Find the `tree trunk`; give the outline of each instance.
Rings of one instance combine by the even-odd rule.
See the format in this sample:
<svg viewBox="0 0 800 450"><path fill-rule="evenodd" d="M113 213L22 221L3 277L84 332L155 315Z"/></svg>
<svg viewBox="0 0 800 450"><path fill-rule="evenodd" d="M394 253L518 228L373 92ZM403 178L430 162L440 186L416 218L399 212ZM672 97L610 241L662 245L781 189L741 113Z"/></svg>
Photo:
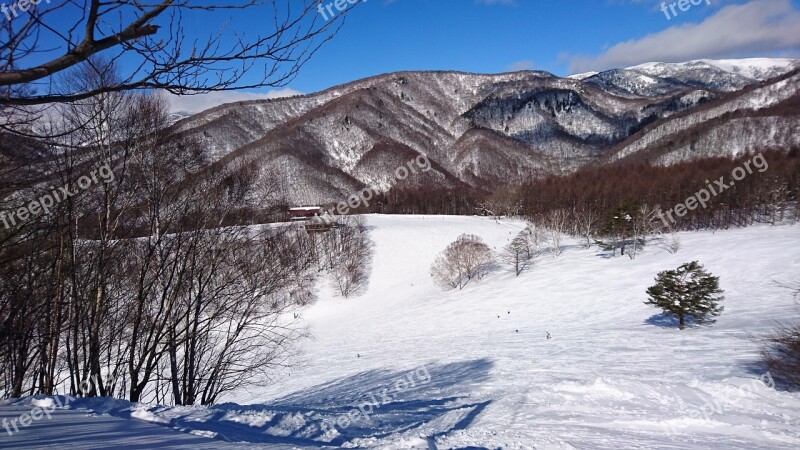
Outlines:
<svg viewBox="0 0 800 450"><path fill-rule="evenodd" d="M169 351L168 349L170 366L172 391L173 396L173 400L176 405L182 405L184 404L180 389L177 359L177 347L174 328L171 328L169 334L170 335L169 342Z"/></svg>

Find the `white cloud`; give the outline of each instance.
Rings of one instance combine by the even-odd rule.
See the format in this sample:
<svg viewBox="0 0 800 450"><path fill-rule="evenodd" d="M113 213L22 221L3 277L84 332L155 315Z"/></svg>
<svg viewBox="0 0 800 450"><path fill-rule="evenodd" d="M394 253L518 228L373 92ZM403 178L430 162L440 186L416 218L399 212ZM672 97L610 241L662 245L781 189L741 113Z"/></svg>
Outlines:
<svg viewBox="0 0 800 450"><path fill-rule="evenodd" d="M272 90L266 93L242 92L233 91L217 92L213 92L205 94L180 96L174 94L164 93L170 105L170 112L187 112L193 114L222 104L241 101L263 99L270 99L303 94L301 92L288 88L277 90Z"/></svg>
<svg viewBox="0 0 800 450"><path fill-rule="evenodd" d="M534 62L530 60L522 60L515 62L506 67L507 72L512 72L530 70L534 70L535 66Z"/></svg>
<svg viewBox="0 0 800 450"><path fill-rule="evenodd" d="M794 8L790 0L754 0L747 3L731 5L723 8L699 24L687 24L671 27L658 33L616 44L597 56L573 55L569 57L570 72L577 72L625 67L647 62L681 62L695 59L732 58L758 55L781 54L785 56L797 56L800 52L800 12Z"/></svg>

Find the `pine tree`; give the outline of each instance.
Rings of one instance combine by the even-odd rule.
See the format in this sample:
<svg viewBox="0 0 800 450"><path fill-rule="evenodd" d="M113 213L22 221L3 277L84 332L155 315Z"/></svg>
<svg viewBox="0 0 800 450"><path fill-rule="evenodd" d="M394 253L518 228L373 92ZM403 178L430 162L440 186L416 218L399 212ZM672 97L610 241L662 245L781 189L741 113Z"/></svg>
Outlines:
<svg viewBox="0 0 800 450"><path fill-rule="evenodd" d="M640 238L636 229L636 225L640 219L640 205L634 201L626 201L610 212L607 218L605 226L601 230L602 234L610 238L612 242L606 242L598 240L594 242L606 251L612 251L615 256L618 247L623 257L626 253L626 246L631 245L641 247L645 245L645 240Z"/></svg>
<svg viewBox="0 0 800 450"><path fill-rule="evenodd" d="M696 260L682 265L675 270L669 270L661 272L655 278L656 284L646 290L650 298L646 303L662 309L665 314L678 318L681 331L685 328L685 318L692 318L699 323L710 321L712 316L718 316L724 308L718 303L724 299L723 292L719 287L719 278L711 275Z"/></svg>

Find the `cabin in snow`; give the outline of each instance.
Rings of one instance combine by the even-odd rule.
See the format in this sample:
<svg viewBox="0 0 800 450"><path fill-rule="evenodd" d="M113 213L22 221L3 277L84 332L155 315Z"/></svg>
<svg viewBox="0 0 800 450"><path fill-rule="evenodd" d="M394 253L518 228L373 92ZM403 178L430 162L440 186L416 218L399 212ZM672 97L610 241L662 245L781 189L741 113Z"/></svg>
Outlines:
<svg viewBox="0 0 800 450"><path fill-rule="evenodd" d="M290 221L295 222L303 222L311 220L315 217L319 217L323 215L323 208L318 206L305 206L301 207L295 207L289 209Z"/></svg>
<svg viewBox="0 0 800 450"><path fill-rule="evenodd" d="M305 206L301 207L289 208L290 221L295 222L304 222L305 228L308 233L326 232L327 231L338 226L337 222L326 220L323 216L325 215L325 211L322 207L316 206Z"/></svg>

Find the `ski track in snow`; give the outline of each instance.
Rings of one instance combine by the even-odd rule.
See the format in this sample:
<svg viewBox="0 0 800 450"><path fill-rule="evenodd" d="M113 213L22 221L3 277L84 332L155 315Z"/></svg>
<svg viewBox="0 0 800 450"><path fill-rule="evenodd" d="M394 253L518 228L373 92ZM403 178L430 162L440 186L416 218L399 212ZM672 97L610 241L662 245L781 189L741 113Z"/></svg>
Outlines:
<svg viewBox="0 0 800 450"><path fill-rule="evenodd" d="M136 405L114 400L77 400L49 421L41 421L11 437L0 436L0 448L41 448L55 436L77 433L72 442L80 448L217 448L240 447L298 448L307 447L577 449L668 448L770 449L800 447L800 393L771 389L759 380L758 346L746 336L767 333L778 321L799 315L789 293L772 282L797 280L800 273L800 226L761 226L723 231L679 233L681 249L673 255L651 244L636 259L603 257L596 248L584 249L577 241L567 240L561 257L540 256L532 269L517 278L501 269L461 291L444 292L433 284L428 271L436 255L463 232L479 235L497 252L525 225L521 221L468 217L416 216L368 216L371 237L376 244L369 287L360 298L338 299L326 281L321 282L320 300L302 313L312 337L301 344L302 351L292 368L283 370L268 384L235 392L228 403L209 408ZM656 273L696 259L718 277L726 295L724 312L715 324L680 331L643 301ZM387 388L392 397L344 429L321 430L323 420L337 421ZM10 418L30 409L30 398L0 408L0 416ZM416 381L399 389L397 380L410 377ZM164 426L198 435L176 434Z"/></svg>

